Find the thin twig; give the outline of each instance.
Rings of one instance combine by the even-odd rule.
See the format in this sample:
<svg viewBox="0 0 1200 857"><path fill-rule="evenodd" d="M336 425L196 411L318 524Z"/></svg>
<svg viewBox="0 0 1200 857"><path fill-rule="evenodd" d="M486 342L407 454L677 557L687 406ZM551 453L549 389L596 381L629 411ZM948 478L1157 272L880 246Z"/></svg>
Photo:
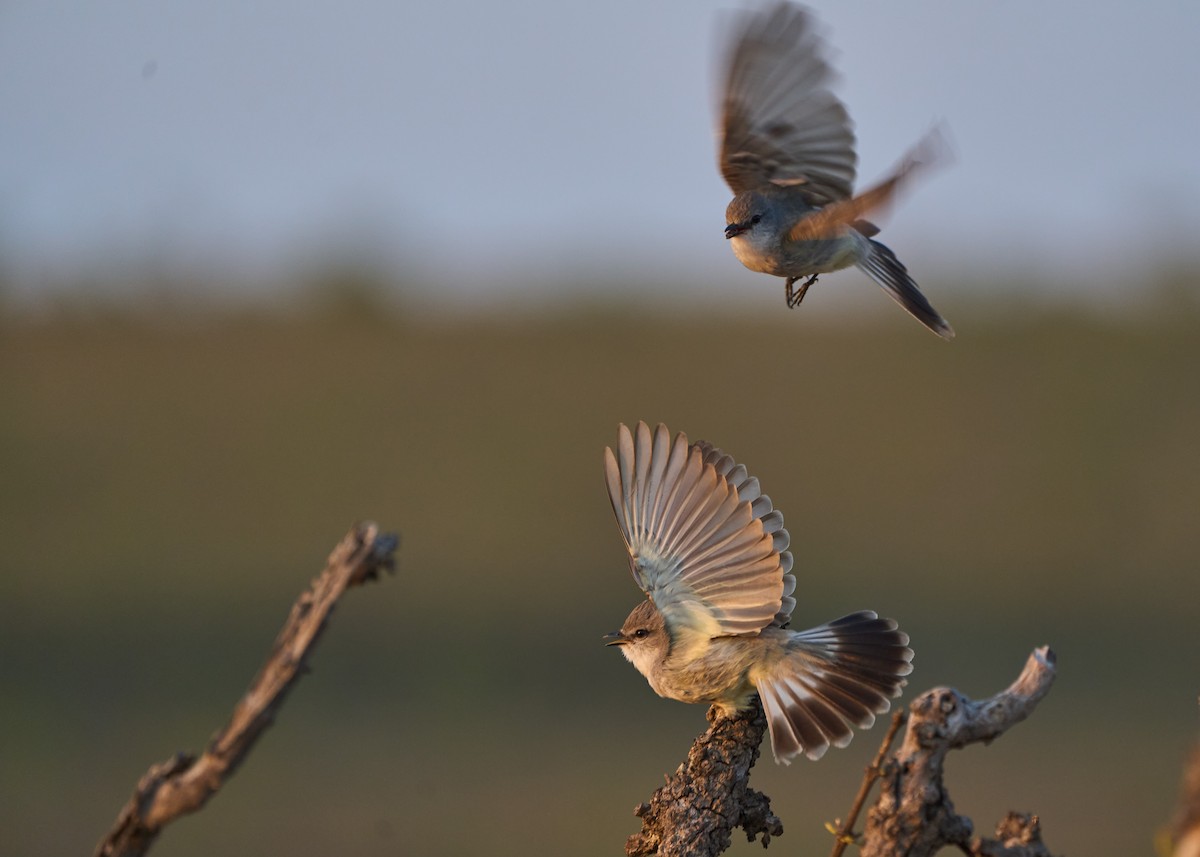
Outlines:
<svg viewBox="0 0 1200 857"><path fill-rule="evenodd" d="M835 835L835 843L830 857L840 857L849 843L855 840L852 831L860 811L873 784L880 775L883 762L898 730L907 718L907 710L901 709L893 714L890 725L875 757L870 766L865 770L863 780L845 821Z"/></svg>
<svg viewBox="0 0 1200 857"><path fill-rule="evenodd" d="M137 857L146 853L166 824L185 814L201 809L243 762L262 733L271 725L289 690L306 670L307 660L341 594L348 588L377 578L381 569L392 569L397 537L380 533L373 522L353 527L330 554L325 569L294 604L288 619L275 642L270 656L233 712L230 722L214 737L199 758L185 753L151 767L139 782L132 797L119 814L114 825L95 850L95 857Z"/></svg>

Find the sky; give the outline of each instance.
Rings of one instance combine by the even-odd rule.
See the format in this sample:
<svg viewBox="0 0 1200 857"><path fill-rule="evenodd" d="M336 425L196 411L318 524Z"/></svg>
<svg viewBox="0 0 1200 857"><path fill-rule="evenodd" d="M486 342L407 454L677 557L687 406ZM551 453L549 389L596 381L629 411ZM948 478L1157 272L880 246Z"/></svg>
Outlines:
<svg viewBox="0 0 1200 857"><path fill-rule="evenodd" d="M293 4L284 2L28 2L0 3L0 271L25 295L107 268L145 263L254 283L331 259L369 259L450 303L576 292L620 280L707 295L775 291L734 260L722 236L728 192L715 166L714 64L728 2L514 0L510 2ZM863 1L815 4L859 139L860 183L880 177L935 123L947 130L955 160L914 187L884 222L882 236L915 273L966 291L998 273L1013 282L1057 280L1083 297L1137 289L1145 271L1191 256L1200 226L1199 4L1186 3Z"/></svg>

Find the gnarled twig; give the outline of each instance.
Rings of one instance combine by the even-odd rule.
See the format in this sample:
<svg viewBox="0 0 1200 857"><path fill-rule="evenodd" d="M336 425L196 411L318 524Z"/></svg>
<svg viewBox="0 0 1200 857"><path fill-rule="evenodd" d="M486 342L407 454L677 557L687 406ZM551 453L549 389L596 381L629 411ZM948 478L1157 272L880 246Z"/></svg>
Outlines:
<svg viewBox="0 0 1200 857"><path fill-rule="evenodd" d="M380 534L375 523L356 525L333 550L323 571L295 603L267 661L235 708L229 724L214 737L199 758L181 753L167 761L153 765L140 780L130 801L121 810L113 827L97 847L95 857L132 857L146 853L163 827L179 816L199 810L240 766L261 734L272 723L288 691L305 669L305 664L339 597L346 589L377 578L381 569L391 569L397 541L392 534Z"/></svg>
<svg viewBox="0 0 1200 857"><path fill-rule="evenodd" d="M911 857L931 857L946 845L957 846L967 854L1015 857L1046 857L1036 816L1011 815L998 827L996 840L972 839L973 826L969 818L957 815L943 782L943 767L947 752L977 741L990 741L1028 716L1050 689L1056 674L1054 653L1046 646L1032 652L1020 676L1010 687L990 699L974 702L952 688L933 688L910 705L910 720L902 746L885 766L880 797L869 813L861 857L887 857L898 853Z"/></svg>

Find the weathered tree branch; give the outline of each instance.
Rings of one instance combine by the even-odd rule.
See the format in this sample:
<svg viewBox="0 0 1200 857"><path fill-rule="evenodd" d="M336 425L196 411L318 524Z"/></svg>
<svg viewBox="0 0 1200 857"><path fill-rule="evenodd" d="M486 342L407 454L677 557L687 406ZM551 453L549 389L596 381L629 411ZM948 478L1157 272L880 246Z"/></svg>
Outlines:
<svg viewBox="0 0 1200 857"><path fill-rule="evenodd" d="M771 811L769 798L748 787L749 773L758 757L767 721L757 700L753 707L732 717L724 717L714 705L707 714L711 727L693 743L686 762L655 793L650 802L641 804L634 812L643 822L642 831L628 838L625 850L628 857L691 855L707 857L721 853L730 845L732 829L742 826L751 842L760 834L765 847L773 836L782 835L782 823Z"/></svg>
<svg viewBox="0 0 1200 857"><path fill-rule="evenodd" d="M1029 715L1049 690L1056 675L1054 654L1047 646L1034 650L1019 677L1010 687L990 699L974 702L952 688L935 688L915 700L910 707L910 720L902 746L884 768L880 797L869 813L861 857L889 857L900 853L909 857L932 857L944 846L956 846L967 854L991 857L1048 857L1049 853L1041 843L1038 817L1010 814L997 829L997 839L972 839L973 825L969 818L957 815L943 782L944 760L949 751L978 741L989 742Z"/></svg>
<svg viewBox="0 0 1200 857"><path fill-rule="evenodd" d="M340 596L346 589L377 578L381 569L391 569L397 542L395 535L381 534L372 522L354 526L329 555L325 569L296 601L268 659L233 712L230 722L211 741L199 758L181 752L170 760L153 765L141 778L130 801L121 810L113 827L97 847L95 857L130 857L145 854L165 825L182 815L200 810L242 763L263 731L271 725L289 690L306 670L306 662Z"/></svg>
<svg viewBox="0 0 1200 857"><path fill-rule="evenodd" d="M880 797L869 813L862 849L862 857L933 857L943 846L954 846L973 857L1052 857L1042 841L1038 816L1011 813L997 825L995 839L972 838L973 826L969 818L958 816L942 781L946 753L975 742L989 742L1030 715L1052 686L1056 673L1054 652L1043 646L1031 654L1021 674L1009 688L986 700L972 701L952 688L934 688L912 702L903 745L889 761L882 761L905 715L898 713L861 787L849 817L838 832L835 856L854 838L851 832L856 815L876 777L882 781ZM627 857L689 855L712 857L729 847L732 829L742 826L751 842L761 833L764 846L783 832L780 820L771 811L769 798L747 786L767 726L759 704L733 717L723 717L715 706L707 712L711 727L695 741L685 764L634 813L643 820L643 830L627 839Z"/></svg>

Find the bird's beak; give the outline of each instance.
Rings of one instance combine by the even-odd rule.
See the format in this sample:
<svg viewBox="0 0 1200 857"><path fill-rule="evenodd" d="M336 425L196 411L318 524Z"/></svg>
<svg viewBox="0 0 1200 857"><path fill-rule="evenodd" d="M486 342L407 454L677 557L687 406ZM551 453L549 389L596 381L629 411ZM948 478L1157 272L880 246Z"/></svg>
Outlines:
<svg viewBox="0 0 1200 857"><path fill-rule="evenodd" d="M737 223L730 223L725 229L725 234L726 240L746 232L748 227L745 224Z"/></svg>
<svg viewBox="0 0 1200 857"><path fill-rule="evenodd" d="M605 641L605 646L622 645L626 644L629 642L627 638L625 638L621 631L618 630L605 635L601 638Z"/></svg>

